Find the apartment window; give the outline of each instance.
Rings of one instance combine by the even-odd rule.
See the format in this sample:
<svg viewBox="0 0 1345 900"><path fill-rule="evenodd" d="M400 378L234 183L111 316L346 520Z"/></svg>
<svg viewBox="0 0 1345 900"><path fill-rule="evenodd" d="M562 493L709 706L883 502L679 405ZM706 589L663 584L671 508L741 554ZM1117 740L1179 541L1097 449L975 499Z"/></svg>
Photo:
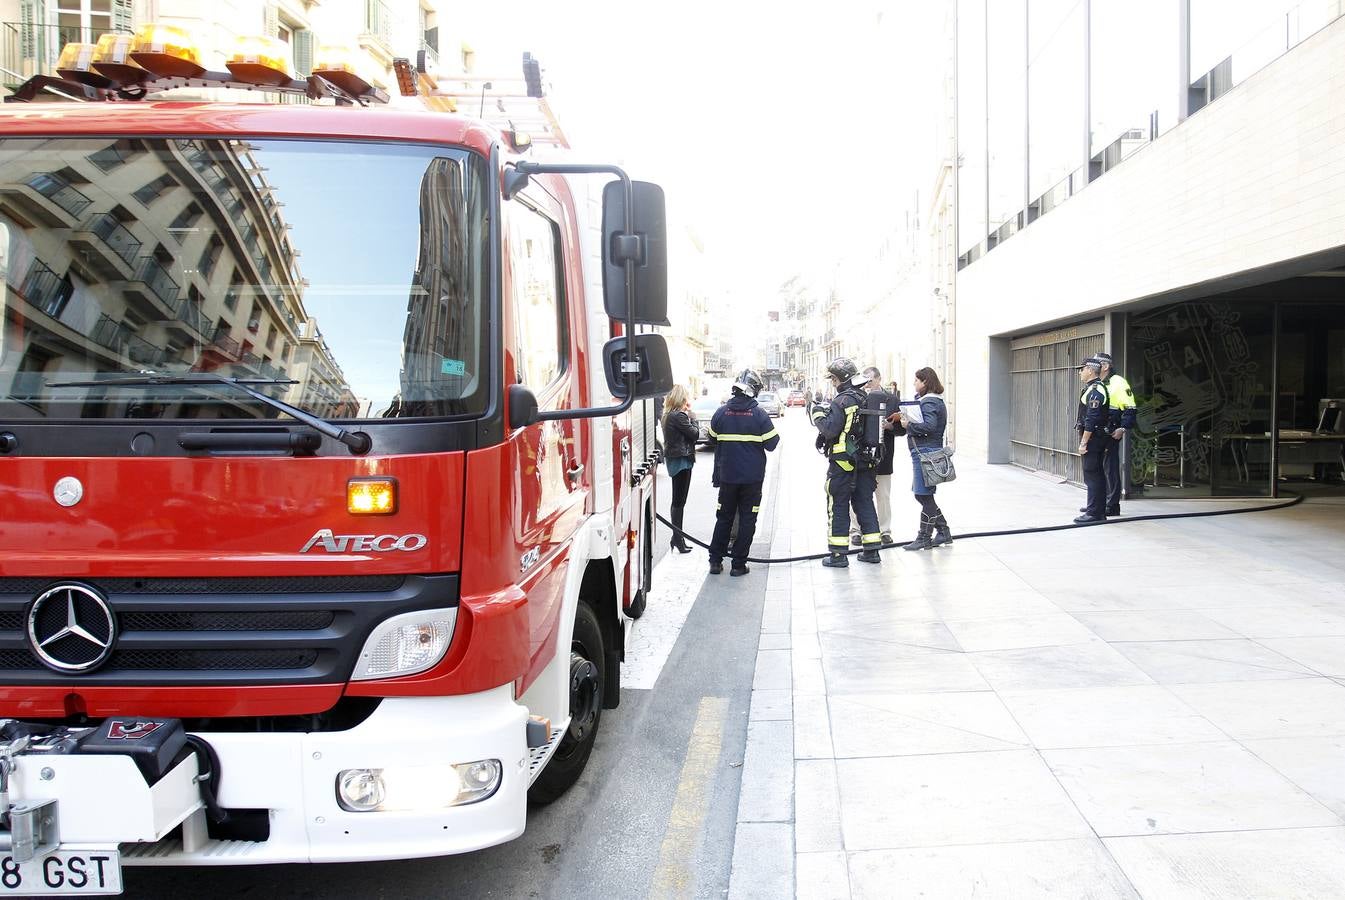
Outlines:
<svg viewBox="0 0 1345 900"><path fill-rule="evenodd" d="M230 284L224 298L224 306L231 311L236 311L242 291L243 280L240 272L235 268L230 278Z"/></svg>
<svg viewBox="0 0 1345 900"><path fill-rule="evenodd" d="M251 305L247 323L247 330L256 334L260 327L260 312L258 302L254 299Z"/></svg>
<svg viewBox="0 0 1345 900"><path fill-rule="evenodd" d="M194 230L194 226L203 214L201 207L193 201L188 204L174 219L169 226L169 231L175 234Z"/></svg>
<svg viewBox="0 0 1345 900"><path fill-rule="evenodd" d="M119 140L89 155L88 160L104 172L109 172L127 162L135 152L136 148L135 143L130 140Z"/></svg>
<svg viewBox="0 0 1345 900"><path fill-rule="evenodd" d="M266 347L268 351L274 350L277 337L277 331L273 328L269 330L266 341Z"/></svg>
<svg viewBox="0 0 1345 900"><path fill-rule="evenodd" d="M143 205L148 206L178 183L171 175L165 174L144 185L132 194Z"/></svg>
<svg viewBox="0 0 1345 900"><path fill-rule="evenodd" d="M212 276L223 250L223 242L218 236L212 235L204 248L198 263L197 268L202 277L208 281ZM229 301L226 297L226 306Z"/></svg>

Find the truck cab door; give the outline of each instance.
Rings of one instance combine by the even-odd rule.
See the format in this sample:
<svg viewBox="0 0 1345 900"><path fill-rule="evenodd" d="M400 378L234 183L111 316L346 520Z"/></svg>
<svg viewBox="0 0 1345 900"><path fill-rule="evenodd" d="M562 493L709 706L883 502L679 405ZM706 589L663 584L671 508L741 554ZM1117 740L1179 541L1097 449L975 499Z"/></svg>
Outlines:
<svg viewBox="0 0 1345 900"><path fill-rule="evenodd" d="M535 394L540 411L579 407L583 374L573 335L578 327L572 307L582 307L567 278L566 251L560 206L549 194L531 189L505 204L503 249L506 377L511 383L524 384ZM546 640L555 633L563 598L569 542L583 520L590 481L585 462L586 423L574 420L547 420L514 430L508 438L517 461L511 516L520 564L519 583L527 595L533 675L549 654Z"/></svg>

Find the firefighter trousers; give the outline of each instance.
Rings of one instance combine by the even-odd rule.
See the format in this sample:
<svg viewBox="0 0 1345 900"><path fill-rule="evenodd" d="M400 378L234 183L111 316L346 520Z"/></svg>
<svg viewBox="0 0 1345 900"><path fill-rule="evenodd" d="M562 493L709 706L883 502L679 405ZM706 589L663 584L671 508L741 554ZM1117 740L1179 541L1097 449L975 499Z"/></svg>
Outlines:
<svg viewBox="0 0 1345 900"><path fill-rule="evenodd" d="M832 550L841 550L849 546L849 526L851 508L858 522L864 546L881 546L881 537L874 502L876 486L876 469L872 467L858 468L843 460L830 460L828 468L826 485L829 532L828 544Z"/></svg>
<svg viewBox="0 0 1345 900"><path fill-rule="evenodd" d="M710 546L709 557L711 563L721 562L726 555L731 556L735 564L744 562L749 554L761 502L763 482L741 484L722 483L719 489L719 500L716 515L716 522ZM737 536L730 553L729 540L735 517L737 517Z"/></svg>

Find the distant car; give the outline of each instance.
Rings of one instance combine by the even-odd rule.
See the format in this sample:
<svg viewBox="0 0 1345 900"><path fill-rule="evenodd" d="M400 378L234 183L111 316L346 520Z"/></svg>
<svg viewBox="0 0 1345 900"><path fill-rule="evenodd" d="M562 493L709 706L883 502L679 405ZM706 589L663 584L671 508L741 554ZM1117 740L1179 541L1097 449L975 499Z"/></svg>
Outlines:
<svg viewBox="0 0 1345 900"><path fill-rule="evenodd" d="M799 406L801 407L806 405L806 399L805 395L802 391L796 390L789 393L786 402L786 406Z"/></svg>
<svg viewBox="0 0 1345 900"><path fill-rule="evenodd" d="M696 443L705 445L712 448L716 442L709 436L709 429L711 418L722 404L711 397L703 396L694 401L692 405L692 411L698 423L699 433Z"/></svg>
<svg viewBox="0 0 1345 900"><path fill-rule="evenodd" d="M756 399L759 406L771 417L782 417L784 407L776 393L772 392L761 392Z"/></svg>

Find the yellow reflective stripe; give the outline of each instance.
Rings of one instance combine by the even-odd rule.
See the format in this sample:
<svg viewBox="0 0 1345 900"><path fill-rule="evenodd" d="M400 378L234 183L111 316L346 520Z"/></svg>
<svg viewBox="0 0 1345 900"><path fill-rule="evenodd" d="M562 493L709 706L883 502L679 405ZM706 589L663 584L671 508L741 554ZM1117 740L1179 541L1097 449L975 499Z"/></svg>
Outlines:
<svg viewBox="0 0 1345 900"><path fill-rule="evenodd" d="M750 510L754 513L758 513L760 510L760 506L755 506Z"/></svg>
<svg viewBox="0 0 1345 900"><path fill-rule="evenodd" d="M712 428L707 429L708 434L712 437L719 438L719 434Z"/></svg>
<svg viewBox="0 0 1345 900"><path fill-rule="evenodd" d="M837 442L832 449L833 452L845 452L845 440L853 423L854 418L858 410L858 405L847 407L844 424L838 436Z"/></svg>
<svg viewBox="0 0 1345 900"><path fill-rule="evenodd" d="M844 460L836 459L838 460L833 460L842 470L848 472L853 471L854 465Z"/></svg>
<svg viewBox="0 0 1345 900"><path fill-rule="evenodd" d="M862 541L866 542L881 541L881 533L867 533L862 535Z"/></svg>
<svg viewBox="0 0 1345 900"><path fill-rule="evenodd" d="M829 545L836 546L848 546L849 542L848 536L843 536L839 537L831 536L828 540Z"/></svg>
<svg viewBox="0 0 1345 900"><path fill-rule="evenodd" d="M772 431L765 435L733 434L714 435L718 441L727 442L765 442L777 434L773 429Z"/></svg>

